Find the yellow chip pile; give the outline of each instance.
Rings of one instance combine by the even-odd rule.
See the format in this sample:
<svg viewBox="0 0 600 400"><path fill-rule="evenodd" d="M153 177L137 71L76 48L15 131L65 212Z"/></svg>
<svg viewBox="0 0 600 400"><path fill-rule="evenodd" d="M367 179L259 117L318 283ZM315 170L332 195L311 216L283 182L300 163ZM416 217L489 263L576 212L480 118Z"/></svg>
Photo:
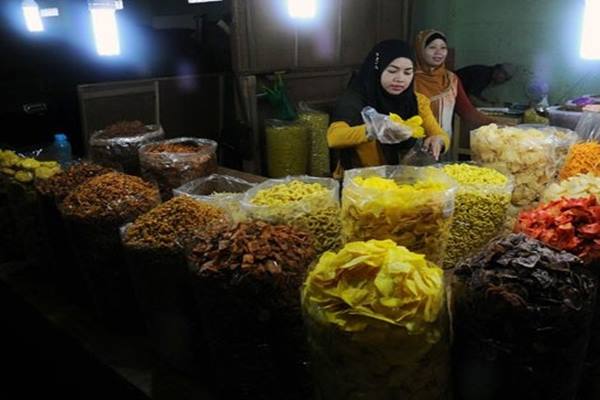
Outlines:
<svg viewBox="0 0 600 400"><path fill-rule="evenodd" d="M373 240L366 242L349 242L339 253L325 252L308 276L303 291L303 301L314 305L312 317L316 318L325 323L333 324L343 331L354 332L364 330L376 321L403 327L411 334L419 334L428 333L433 340L437 337L437 333L428 331L430 324L436 320L444 303L443 271L433 264L425 260L423 255L415 254L389 240L380 241Z"/></svg>
<svg viewBox="0 0 600 400"><path fill-rule="evenodd" d="M303 200L308 197L327 194L327 189L321 185L316 183L307 183L296 180L289 183L276 185L266 189L261 190L250 200L254 205L271 206L285 205L291 203Z"/></svg>
<svg viewBox="0 0 600 400"><path fill-rule="evenodd" d="M414 252L426 255L428 260L440 264L442 263L451 220L454 189L452 181L440 171L434 168L426 168L424 173L415 181L408 180L404 183L379 176L356 176L344 187L342 199L342 231L345 242L390 239ZM441 180L440 173L445 179Z"/></svg>
<svg viewBox="0 0 600 400"><path fill-rule="evenodd" d="M12 177L17 181L23 183L27 183L31 182L35 179L46 179L61 171L60 165L55 161L39 161L33 158L27 158L20 156L13 151L7 150L0 150L0 171L5 175Z"/></svg>
<svg viewBox="0 0 600 400"><path fill-rule="evenodd" d="M542 201L545 203L556 200L562 197L573 198L581 198L593 195L600 199L600 177L596 176L593 174L581 174L569 178L558 183L553 183L545 190Z"/></svg>
<svg viewBox="0 0 600 400"><path fill-rule="evenodd" d="M514 188L512 198L512 203L517 206L526 206L538 200L546 187L557 173L557 162L559 141L555 135L535 129L522 129L511 127L505 127L501 128L494 124L489 124L471 132L471 147L473 159L484 166L512 174L514 181Z"/></svg>

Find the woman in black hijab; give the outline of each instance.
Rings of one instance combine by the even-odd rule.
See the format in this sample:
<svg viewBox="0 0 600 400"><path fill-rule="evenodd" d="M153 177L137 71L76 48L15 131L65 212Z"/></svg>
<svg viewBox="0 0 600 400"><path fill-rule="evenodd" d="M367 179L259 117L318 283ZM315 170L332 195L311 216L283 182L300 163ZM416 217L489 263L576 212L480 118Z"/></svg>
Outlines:
<svg viewBox="0 0 600 400"><path fill-rule="evenodd" d="M414 138L392 145L383 144L376 140L369 140L361 114L364 107L371 105L378 113L388 115L395 112L405 121L418 114L423 120L423 127L427 136L424 143L426 149L437 159L442 151L449 147L448 136L438 124L430 108L430 103L427 97L415 92L413 87L414 63L412 51L406 42L398 40L386 40L378 44L372 49L362 65L359 72L337 103L327 135L329 147L343 150L340 159L343 168L350 168L399 163L398 151L407 150L416 144ZM401 131L406 129L407 125L396 127L391 122L385 136L393 137L396 130Z"/></svg>

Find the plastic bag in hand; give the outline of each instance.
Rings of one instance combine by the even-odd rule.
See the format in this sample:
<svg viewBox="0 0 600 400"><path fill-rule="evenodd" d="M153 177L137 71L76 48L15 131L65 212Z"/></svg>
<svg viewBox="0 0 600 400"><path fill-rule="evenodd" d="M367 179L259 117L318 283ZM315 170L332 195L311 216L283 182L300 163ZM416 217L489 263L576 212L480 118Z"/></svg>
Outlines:
<svg viewBox="0 0 600 400"><path fill-rule="evenodd" d="M378 113L373 107L366 107L360 112L367 128L367 137L371 140L377 140L382 143L387 144L394 144L402 142L414 136L412 128L406 125L393 122L389 116Z"/></svg>

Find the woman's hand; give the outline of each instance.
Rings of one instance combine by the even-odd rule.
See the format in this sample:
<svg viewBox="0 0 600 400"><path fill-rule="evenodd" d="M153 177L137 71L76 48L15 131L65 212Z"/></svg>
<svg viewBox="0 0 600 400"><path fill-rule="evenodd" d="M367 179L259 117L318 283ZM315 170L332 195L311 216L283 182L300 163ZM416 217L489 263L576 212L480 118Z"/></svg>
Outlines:
<svg viewBox="0 0 600 400"><path fill-rule="evenodd" d="M437 135L429 136L424 140L424 146L425 150L429 152L435 159L435 160L439 160L439 157L445 147L443 139Z"/></svg>

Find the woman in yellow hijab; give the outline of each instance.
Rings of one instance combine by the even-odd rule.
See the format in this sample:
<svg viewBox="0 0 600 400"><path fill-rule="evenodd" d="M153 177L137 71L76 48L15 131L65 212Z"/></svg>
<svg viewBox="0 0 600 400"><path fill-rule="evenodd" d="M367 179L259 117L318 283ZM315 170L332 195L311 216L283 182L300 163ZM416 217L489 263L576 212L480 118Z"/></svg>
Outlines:
<svg viewBox="0 0 600 400"><path fill-rule="evenodd" d="M416 39L415 47L416 57L415 90L429 98L431 102L431 108L436 118L445 132L452 134L452 119L455 110L471 129L494 122L482 114L472 105L457 75L446 69L445 63L448 52L447 40L444 34L435 30L420 31Z"/></svg>

